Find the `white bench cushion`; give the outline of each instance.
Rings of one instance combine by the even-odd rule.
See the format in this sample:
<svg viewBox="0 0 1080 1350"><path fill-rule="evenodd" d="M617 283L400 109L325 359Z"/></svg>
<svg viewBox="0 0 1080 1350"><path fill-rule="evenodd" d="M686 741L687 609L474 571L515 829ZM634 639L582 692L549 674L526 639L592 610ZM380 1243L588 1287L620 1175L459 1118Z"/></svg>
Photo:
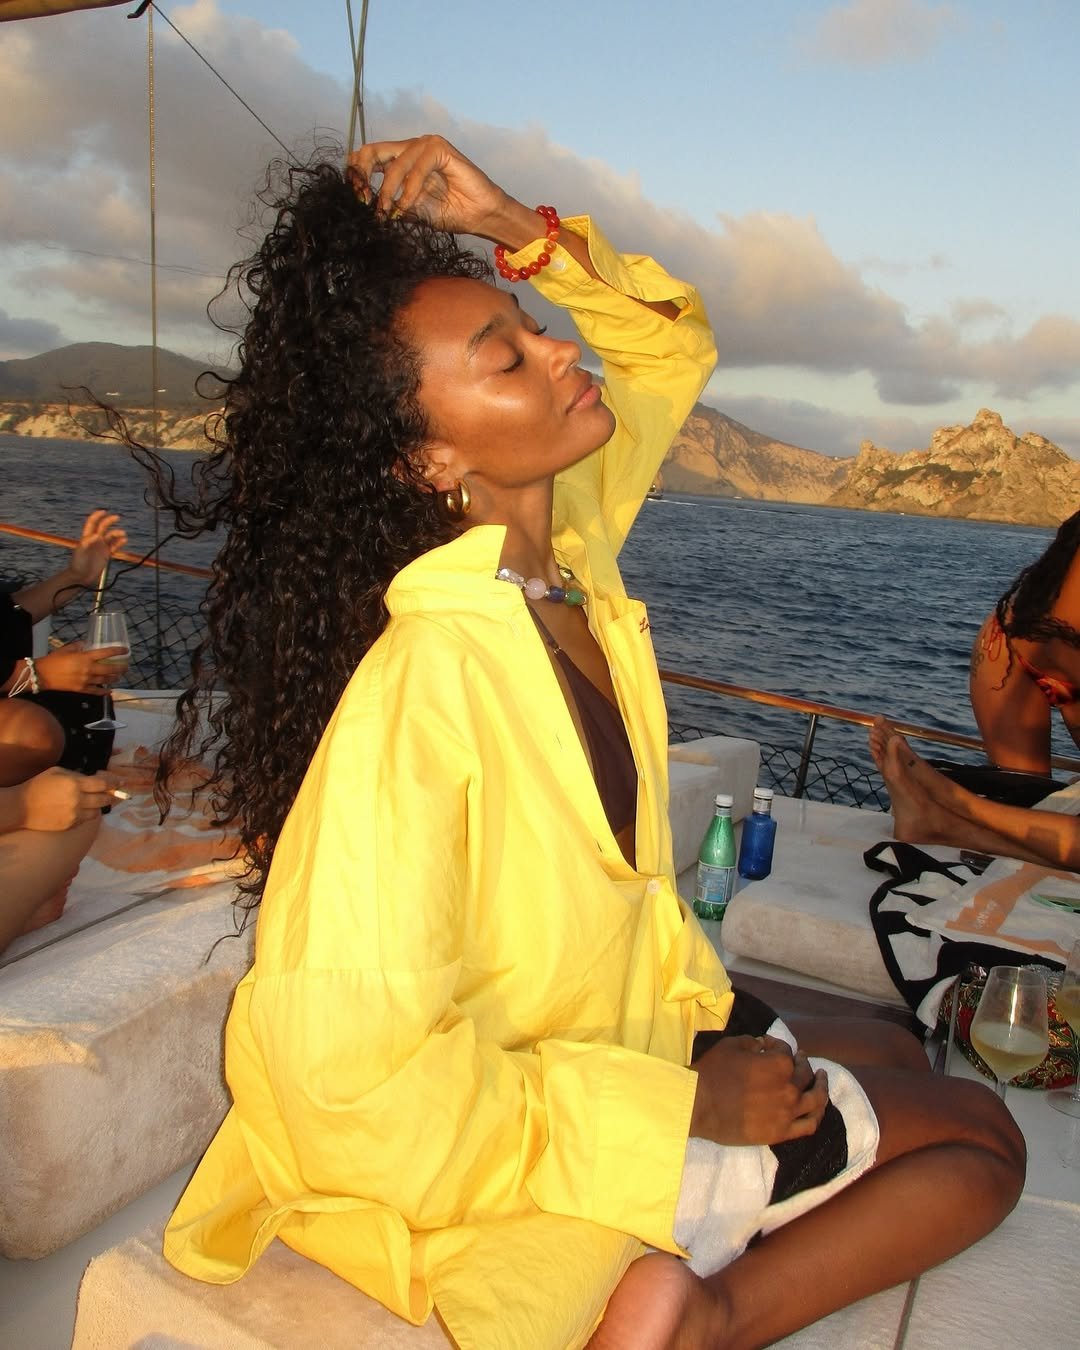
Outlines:
<svg viewBox="0 0 1080 1350"><path fill-rule="evenodd" d="M765 880L740 884L723 920L722 941L725 952L818 978L882 1001L900 1003L899 995L884 966L869 918L869 898L885 876L866 867L862 854L876 842L891 837L892 817L875 811L777 797L772 811L778 823L772 872Z"/></svg>

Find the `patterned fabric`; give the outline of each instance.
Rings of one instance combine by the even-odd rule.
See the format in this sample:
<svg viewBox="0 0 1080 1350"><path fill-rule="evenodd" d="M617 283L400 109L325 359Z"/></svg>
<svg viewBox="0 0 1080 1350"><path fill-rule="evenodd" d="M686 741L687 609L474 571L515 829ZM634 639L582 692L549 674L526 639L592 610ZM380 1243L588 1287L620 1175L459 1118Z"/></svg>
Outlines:
<svg viewBox="0 0 1080 1350"><path fill-rule="evenodd" d="M970 1043L970 1024L984 981L972 975L974 969L988 970L995 965L1032 965L1060 971L1063 965L1039 953L1027 953L993 943L950 939L920 922L922 912L963 886L982 879L978 870L960 863L944 863L913 845L887 840L869 849L863 857L870 868L889 874L870 899L871 920L885 967L901 995L926 1026L947 1030L951 1014L953 983L960 976L960 1004L955 1035L966 1058L989 1077L993 1077ZM1051 1031L1051 1053L1043 1064L1012 1082L1021 1087L1046 1088L1071 1084L1075 1076L1071 1052L1072 1037L1067 1024L1057 1014L1051 998L1048 1009Z"/></svg>

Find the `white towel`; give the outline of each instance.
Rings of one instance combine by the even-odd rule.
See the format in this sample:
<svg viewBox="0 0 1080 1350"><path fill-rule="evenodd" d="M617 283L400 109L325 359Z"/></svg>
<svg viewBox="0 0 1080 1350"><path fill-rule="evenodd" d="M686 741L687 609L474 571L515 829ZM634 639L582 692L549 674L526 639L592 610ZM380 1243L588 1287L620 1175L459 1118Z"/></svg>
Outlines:
<svg viewBox="0 0 1080 1350"><path fill-rule="evenodd" d="M706 1276L724 1267L740 1255L755 1234L770 1232L819 1204L856 1179L874 1163L880 1134L875 1114L861 1086L846 1069L827 1060L811 1059L812 1067L827 1070L830 1099L844 1118L847 1136L848 1158L846 1168L830 1181L797 1193L776 1204L769 1203L778 1163L770 1147L721 1145L693 1136L688 1141L674 1229L675 1241L690 1255L689 1265L698 1276ZM778 1019L766 1034L785 1040L794 1050L797 1046L789 1029Z"/></svg>

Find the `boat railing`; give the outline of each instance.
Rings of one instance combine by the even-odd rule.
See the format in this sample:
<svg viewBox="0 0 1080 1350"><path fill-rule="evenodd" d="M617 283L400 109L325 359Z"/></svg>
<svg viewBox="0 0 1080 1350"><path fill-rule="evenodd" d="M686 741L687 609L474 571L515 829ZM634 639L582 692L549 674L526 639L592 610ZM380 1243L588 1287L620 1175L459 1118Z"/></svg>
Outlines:
<svg viewBox="0 0 1080 1350"><path fill-rule="evenodd" d="M833 728L866 729L876 714L665 669L660 670L672 707L670 733L672 742L687 742L712 734L744 735L759 742L761 757L761 780L786 795L886 811L889 807L887 790L866 749L865 737L837 740ZM132 569L112 580L108 600L124 608L132 638L132 664L125 682L131 688L181 689L190 671L190 655L199 642L202 625L199 607L204 584L212 575L207 568L123 552L114 559ZM911 739L986 758L984 748L978 737L893 719L897 728ZM92 596L87 594L53 617L50 641L56 645L82 636ZM139 587L136 579L143 567L197 582L180 599L162 598L159 588ZM0 533L49 546L72 548L76 540L0 522ZM746 703L767 710L767 722L752 732L747 731ZM1053 768L1080 775L1080 760L1056 755L1052 759ZM692 706L682 707L670 693L679 689L692 693ZM742 711L732 718L721 700L738 700ZM820 737L823 726L830 728L830 735Z"/></svg>
<svg viewBox="0 0 1080 1350"><path fill-rule="evenodd" d="M888 799L882 778L861 746L844 758L824 753L817 748L818 732L823 721L867 729L874 721L876 714L663 669L660 677L666 685L694 690L718 698L732 698L799 716L803 721L801 740L797 745L780 745L760 739L763 776L785 795L798 798L805 796L888 811ZM908 738L979 755L986 762L985 746L978 737L892 718L893 725ZM709 731L674 719L672 740L689 741L718 729L710 723ZM1080 759L1055 754L1050 758L1053 769L1080 775Z"/></svg>

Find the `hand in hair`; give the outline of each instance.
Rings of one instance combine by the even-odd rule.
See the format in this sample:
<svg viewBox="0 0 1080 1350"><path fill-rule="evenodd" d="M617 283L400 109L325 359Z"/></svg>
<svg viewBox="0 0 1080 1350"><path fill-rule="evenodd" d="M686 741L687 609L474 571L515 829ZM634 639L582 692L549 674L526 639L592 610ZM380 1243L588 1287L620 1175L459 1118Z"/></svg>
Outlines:
<svg viewBox="0 0 1080 1350"><path fill-rule="evenodd" d="M348 158L358 193L369 202L374 200L383 213L414 214L440 229L455 233L467 233L518 249L543 233L537 214L508 195L450 143L439 135L425 135L406 140L367 143ZM374 179L382 177L376 189Z"/></svg>

